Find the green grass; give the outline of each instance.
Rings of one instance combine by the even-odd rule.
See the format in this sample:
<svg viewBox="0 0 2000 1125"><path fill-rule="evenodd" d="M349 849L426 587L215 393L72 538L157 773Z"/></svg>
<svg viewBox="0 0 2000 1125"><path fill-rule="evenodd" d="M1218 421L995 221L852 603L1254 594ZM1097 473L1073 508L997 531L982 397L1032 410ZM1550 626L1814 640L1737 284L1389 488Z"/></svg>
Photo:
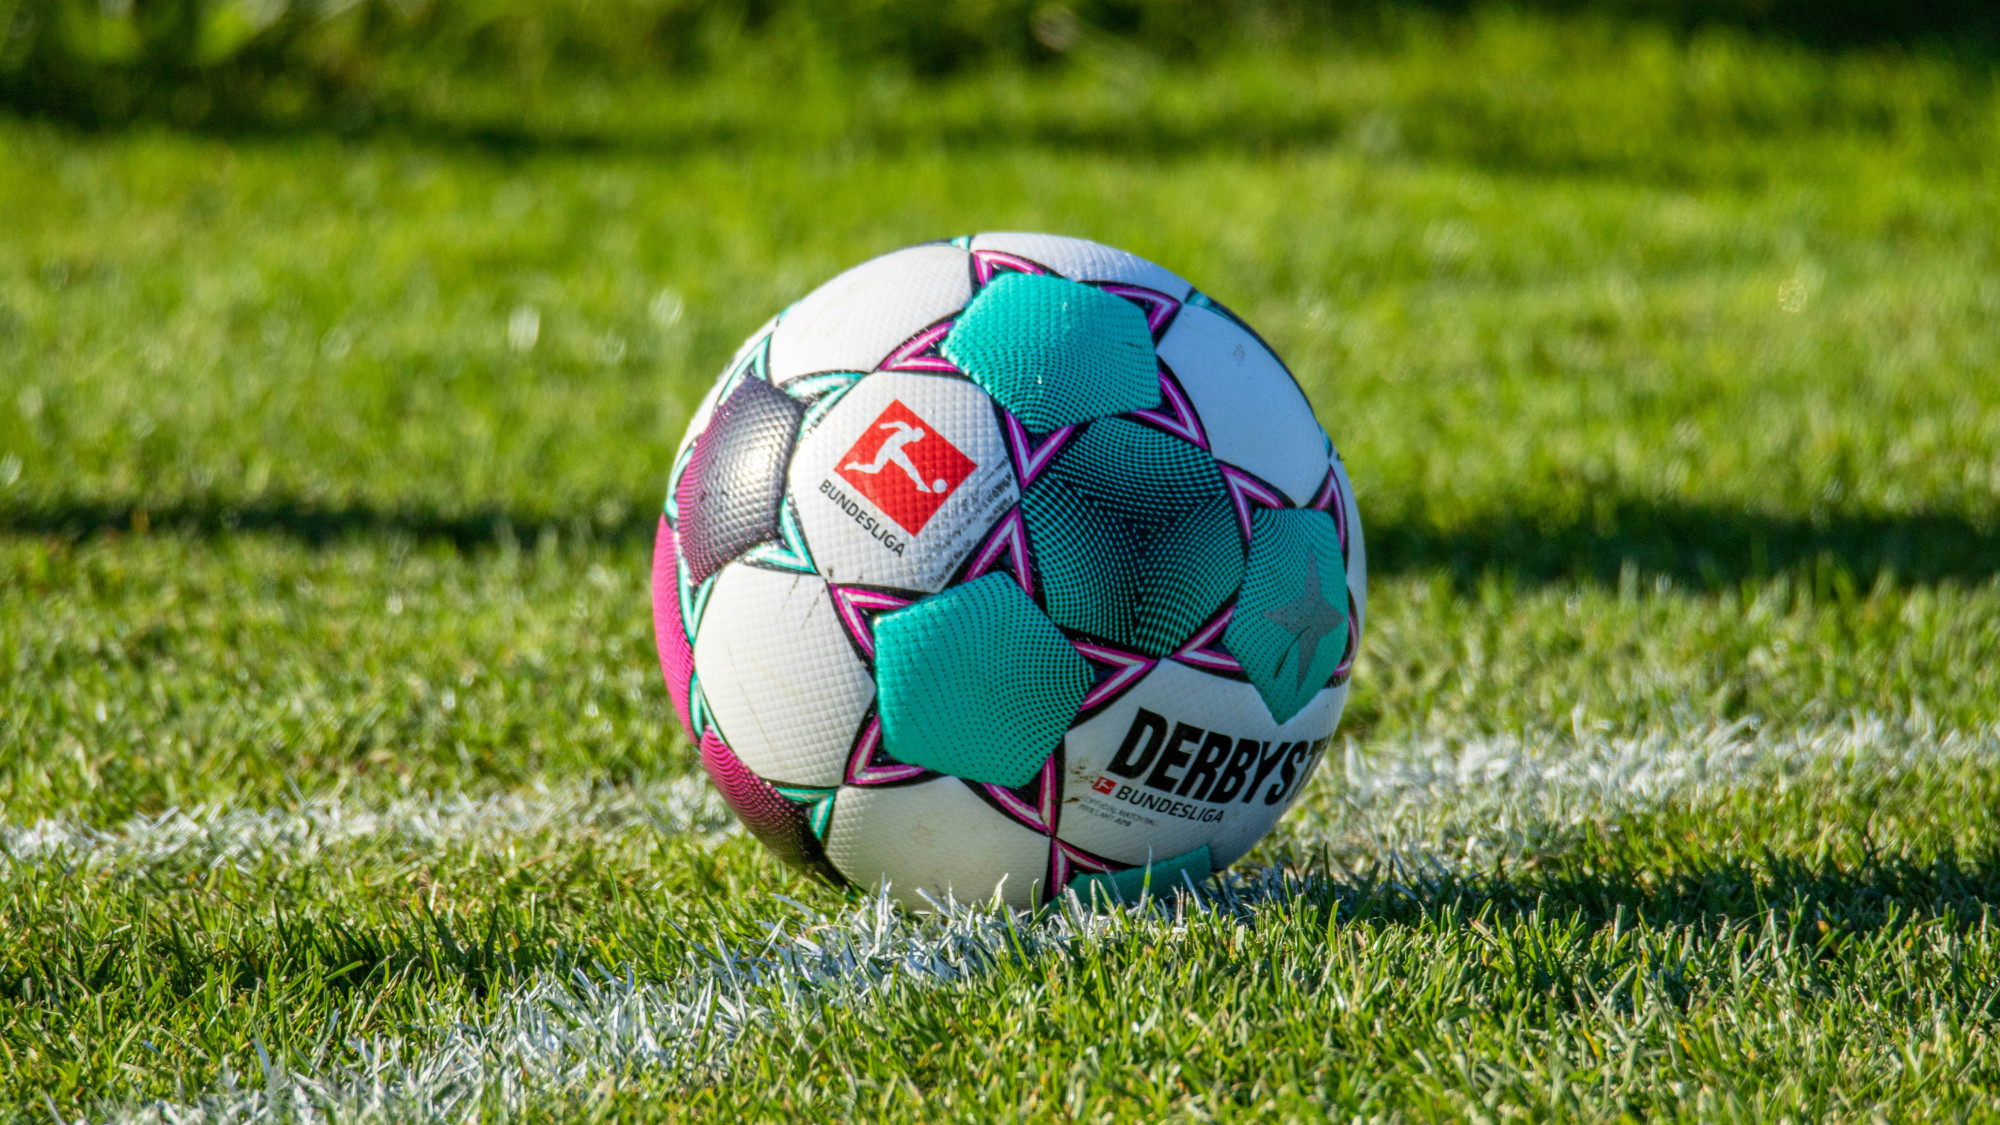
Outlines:
<svg viewBox="0 0 2000 1125"><path fill-rule="evenodd" d="M0 831L0 1113L64 1119L416 1069L470 1041L506 1043L545 1003L600 1004L607 973L661 1005L723 981L747 1006L650 1063L585 1036L578 1078L526 1063L468 1104L530 1117L1114 1120L1399 1117L2000 1117L2000 747L2000 88L1990 71L1919 55L1823 55L1736 35L1670 36L1543 17L1411 22L1311 57L1224 57L1191 71L1111 53L1053 73L974 72L933 88L885 75L732 71L685 85L585 81L535 92L441 81L414 122L357 136L91 132L0 120ZM889 922L789 874L699 804L651 650L646 553L672 442L707 381L744 333L848 262L912 240L1005 227L1063 230L1126 246L1175 267L1255 322L1295 367L1352 469L1369 539L1372 599L1343 763L1334 758L1234 891L1182 910L1084 920ZM955 966L941 974L875 949L837 973L810 959L869 926Z"/></svg>

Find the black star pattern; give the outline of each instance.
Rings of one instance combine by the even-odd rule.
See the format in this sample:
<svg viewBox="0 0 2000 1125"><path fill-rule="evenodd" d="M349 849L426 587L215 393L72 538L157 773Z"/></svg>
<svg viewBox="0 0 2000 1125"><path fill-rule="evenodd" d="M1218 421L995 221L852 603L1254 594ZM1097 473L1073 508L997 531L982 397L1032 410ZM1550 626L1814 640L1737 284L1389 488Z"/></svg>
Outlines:
<svg viewBox="0 0 2000 1125"><path fill-rule="evenodd" d="M1265 612L1263 617L1296 636L1295 646L1299 656L1297 667L1297 686L1304 687L1320 641L1346 624L1346 614L1321 595L1316 560L1312 553L1307 552L1304 588L1298 598Z"/></svg>

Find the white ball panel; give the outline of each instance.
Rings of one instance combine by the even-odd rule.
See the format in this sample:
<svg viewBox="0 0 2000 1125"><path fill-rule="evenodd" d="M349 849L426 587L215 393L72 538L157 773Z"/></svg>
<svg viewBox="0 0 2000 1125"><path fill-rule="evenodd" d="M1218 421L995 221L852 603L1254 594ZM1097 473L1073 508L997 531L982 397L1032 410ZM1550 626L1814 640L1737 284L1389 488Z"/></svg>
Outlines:
<svg viewBox="0 0 2000 1125"><path fill-rule="evenodd" d="M1211 862L1214 870L1220 870L1234 863L1261 841L1299 798L1316 771L1318 763L1316 757L1300 766L1301 774L1276 806L1264 806L1261 801L1253 803L1265 815L1230 821L1210 842ZM1308 706L1308 710L1322 710L1331 716L1327 722L1330 731L1337 724L1350 690L1349 682L1323 690ZM1311 747L1318 752L1318 739Z"/></svg>
<svg viewBox="0 0 2000 1125"><path fill-rule="evenodd" d="M1011 232L977 234L971 244L973 250L990 249L1018 255L1049 267L1063 276L1075 281L1111 281L1143 286L1163 293L1177 300L1184 300L1193 287L1177 275L1153 263L1124 251L1087 240L1046 234Z"/></svg>
<svg viewBox="0 0 2000 1125"><path fill-rule="evenodd" d="M1343 462L1336 453L1332 460L1332 465L1340 490L1349 538L1349 552L1347 570L1349 586L1355 600L1357 634L1366 623L1367 567L1361 518Z"/></svg>
<svg viewBox="0 0 2000 1125"><path fill-rule="evenodd" d="M831 787L842 783L847 753L875 690L872 676L854 652L822 578L732 563L718 574L694 643L695 666L709 710L725 741L751 770L772 781L798 786Z"/></svg>
<svg viewBox="0 0 2000 1125"><path fill-rule="evenodd" d="M933 244L906 248L871 260L842 273L809 294L781 316L772 338L770 365L772 381L781 384L799 376L826 371L872 371L895 348L923 328L963 308L972 295L969 252L953 245Z"/></svg>
<svg viewBox="0 0 2000 1125"><path fill-rule="evenodd" d="M734 369L745 357L749 355L762 338L772 332L780 318L782 314L772 316L743 342L733 355L725 371Z"/></svg>
<svg viewBox="0 0 2000 1125"><path fill-rule="evenodd" d="M895 371L874 373L860 380L800 439L788 477L788 487L818 571L836 583L879 585L935 593L1018 498L1018 489L991 399L977 385L958 377ZM914 534L839 471L857 442L898 401L917 416L927 434L943 438L973 462L975 467ZM893 465L883 465L884 475L901 471Z"/></svg>
<svg viewBox="0 0 2000 1125"><path fill-rule="evenodd" d="M1104 710L1065 735L1062 806L1057 835L1080 848L1122 863L1139 864L1209 845L1218 871L1268 832L1306 779L1304 749L1333 733L1347 694L1344 687L1323 691L1287 723L1277 725L1253 685L1210 675L1167 659ZM1228 754L1204 770L1202 763L1215 755L1204 747L1211 736L1228 739ZM1245 763L1234 757L1248 741L1259 756ZM1288 762L1293 773L1288 785L1284 773Z"/></svg>
<svg viewBox="0 0 2000 1125"><path fill-rule="evenodd" d="M1186 390L1218 459L1240 467L1273 484L1299 505L1309 501L1325 478L1327 443L1307 400L1284 367L1257 338L1220 313L1198 306L1183 307L1156 349Z"/></svg>
<svg viewBox="0 0 2000 1125"><path fill-rule="evenodd" d="M919 889L943 903L948 895L961 903L985 903L999 891L1005 904L1016 909L1032 907L1039 884L1045 879L1051 844L1048 839L992 810L960 780L946 777L912 786L880 788L844 787L836 797L826 843L828 857L841 874L860 887L875 888L888 881L893 897L909 909L928 910Z"/></svg>

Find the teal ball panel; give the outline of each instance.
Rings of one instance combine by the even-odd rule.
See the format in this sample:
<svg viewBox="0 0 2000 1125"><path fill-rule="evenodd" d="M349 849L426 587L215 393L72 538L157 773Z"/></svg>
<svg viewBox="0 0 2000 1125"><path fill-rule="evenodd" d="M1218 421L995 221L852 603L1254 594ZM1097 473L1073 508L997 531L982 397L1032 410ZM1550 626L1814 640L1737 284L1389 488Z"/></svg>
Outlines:
<svg viewBox="0 0 2000 1125"><path fill-rule="evenodd" d="M1135 304L1101 290L1052 276L1005 272L982 289L956 321L942 347L942 353L1033 431L1046 432L1099 417L1155 407L1161 403L1157 363L1147 319Z"/></svg>
<svg viewBox="0 0 2000 1125"><path fill-rule="evenodd" d="M1244 557L1242 539L1220 470L1206 452L1183 440L1126 419L1112 418L1091 423L1023 495L1022 507L1051 618L1061 625L1150 656L1166 655L1188 639L1223 606L1242 580Z"/></svg>
<svg viewBox="0 0 2000 1125"><path fill-rule="evenodd" d="M1211 853L1207 844L1187 852L1119 871L1085 874L1072 881L1071 886L1082 902L1090 903L1094 896L1101 902L1135 903L1144 895L1153 898L1169 897L1190 884L1197 887L1206 881L1213 872Z"/></svg>
<svg viewBox="0 0 2000 1125"><path fill-rule="evenodd" d="M1349 628L1347 579L1336 526L1330 514L1311 510L1261 510L1254 513L1248 562L1239 601L1224 640L1279 723L1292 718L1330 679L1346 649Z"/></svg>
<svg viewBox="0 0 2000 1125"><path fill-rule="evenodd" d="M1056 748L1092 681L1087 663L1012 578L996 572L880 616L875 625L878 694L884 748L895 760L976 781L1010 787L1028 784Z"/></svg>

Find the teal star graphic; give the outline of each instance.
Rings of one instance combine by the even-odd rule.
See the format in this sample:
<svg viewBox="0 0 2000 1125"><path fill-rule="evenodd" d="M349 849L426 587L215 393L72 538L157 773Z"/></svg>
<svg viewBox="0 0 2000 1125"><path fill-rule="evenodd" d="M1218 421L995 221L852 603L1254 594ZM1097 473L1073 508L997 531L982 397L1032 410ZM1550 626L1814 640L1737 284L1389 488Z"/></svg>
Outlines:
<svg viewBox="0 0 2000 1125"><path fill-rule="evenodd" d="M1304 687L1319 645L1324 638L1340 629L1348 621L1345 612L1332 604L1322 595L1316 560L1311 551L1305 554L1305 582L1300 597L1265 612L1263 617L1295 636L1295 650L1298 654L1296 686Z"/></svg>

